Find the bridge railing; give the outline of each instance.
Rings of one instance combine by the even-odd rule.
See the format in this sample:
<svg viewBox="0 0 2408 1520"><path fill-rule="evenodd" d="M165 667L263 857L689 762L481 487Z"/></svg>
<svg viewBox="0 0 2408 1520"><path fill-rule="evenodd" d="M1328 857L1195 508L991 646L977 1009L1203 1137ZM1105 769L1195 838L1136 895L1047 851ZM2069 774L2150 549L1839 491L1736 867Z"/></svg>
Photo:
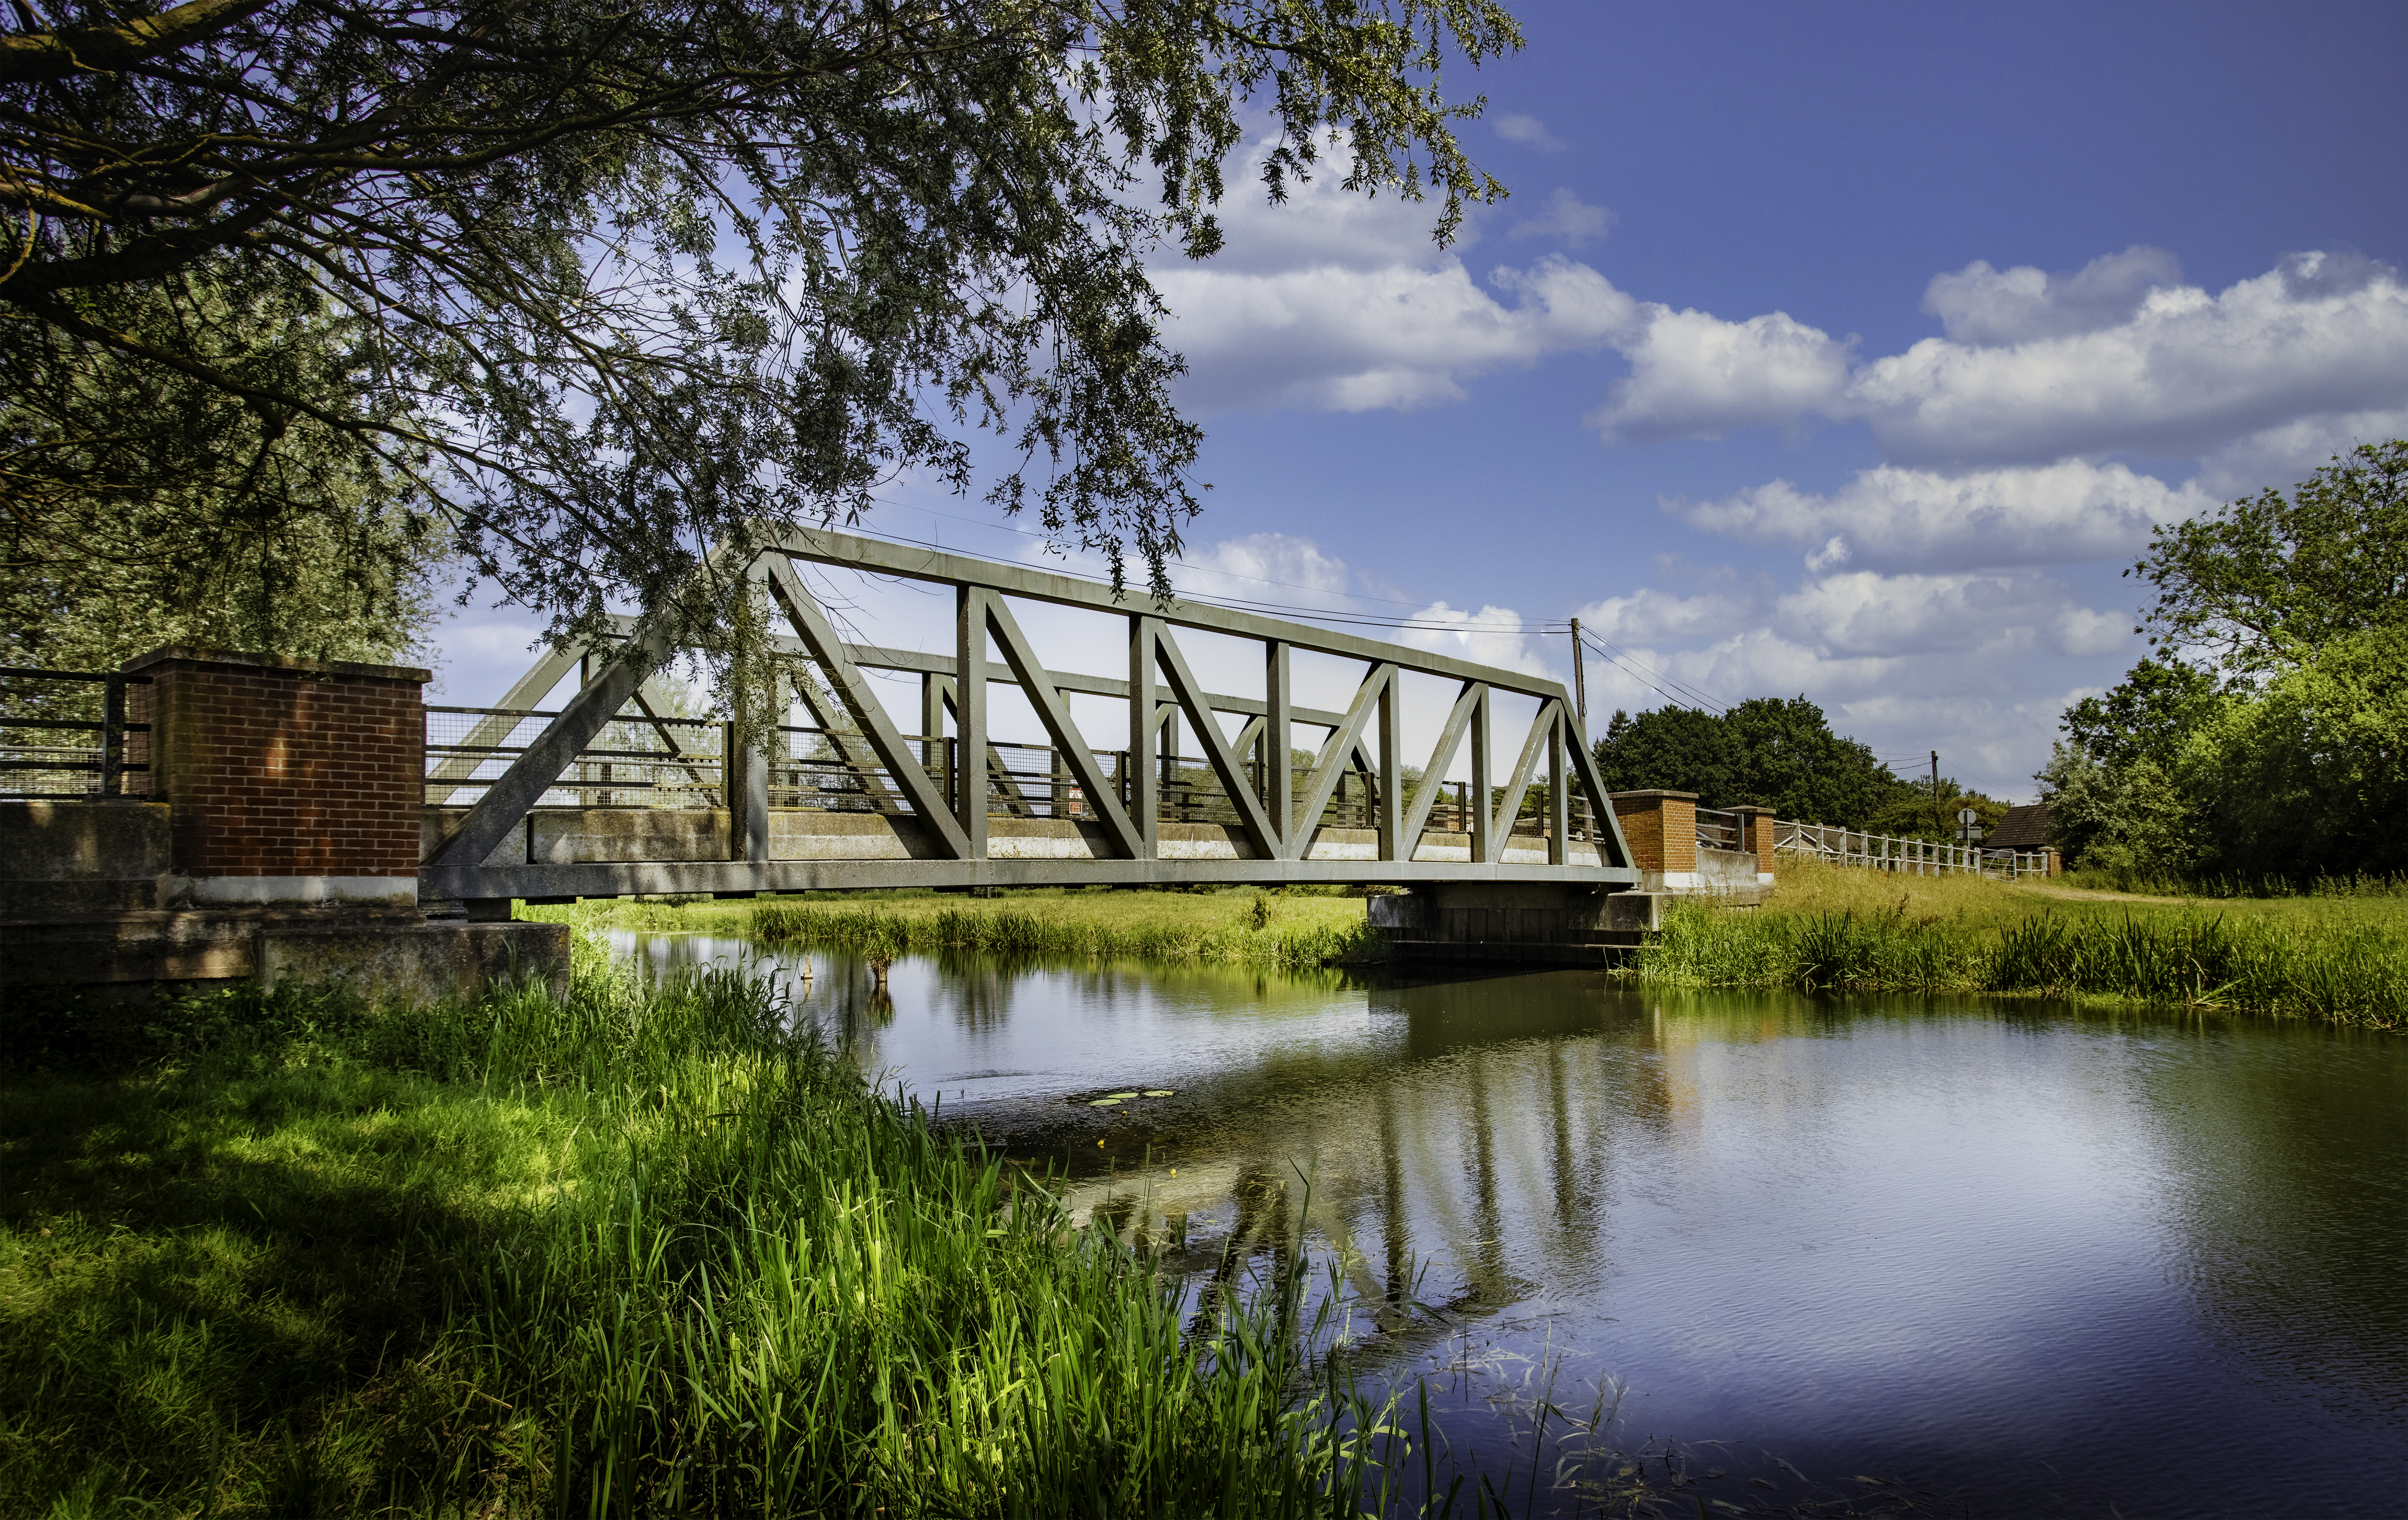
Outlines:
<svg viewBox="0 0 2408 1520"><path fill-rule="evenodd" d="M1741 815L1727 811L1700 808L1696 810L1696 837L1698 847L1739 853L1744 848Z"/></svg>
<svg viewBox="0 0 2408 1520"><path fill-rule="evenodd" d="M72 799L150 796L150 677L120 674L0 667L0 797Z"/></svg>
<svg viewBox="0 0 2408 1520"><path fill-rule="evenodd" d="M716 718L664 718L624 710L577 755L534 806L539 810L728 808L730 724ZM868 755L859 734L786 724L774 728L766 759L767 805L773 811L910 813L908 799L893 772ZM425 710L426 799L430 804L462 806L473 802L559 713L546 710L429 705ZM1094 819L1095 810L1066 756L1054 746L990 739L985 804L990 818ZM1234 825L1240 810L1210 769L1161 754L1155 796L1157 822ZM1380 778L1369 770L1342 774L1320 817L1324 828L1376 828ZM952 736L905 735L919 769L953 807L959 807L960 739ZM1425 825L1429 833L1469 836L1473 824L1469 782L1440 782ZM1089 751L1111 782L1110 793L1125 809L1134 803L1127 750ZM1593 839L1593 813L1583 796L1572 806L1571 839ZM1548 821L1533 809L1512 822L1515 837L1545 838ZM1263 792L1259 760L1243 765L1250 792ZM1312 767L1290 766L1290 792L1302 789Z"/></svg>
<svg viewBox="0 0 2408 1520"><path fill-rule="evenodd" d="M1775 854L1821 860L1829 864L1913 875L1977 874L2004 881L2048 876L2048 853L1983 849L1979 846L1886 836L1840 827L1782 821L1775 824Z"/></svg>
<svg viewBox="0 0 2408 1520"><path fill-rule="evenodd" d="M613 719L574 757L535 804L543 808L681 808L725 806L726 724L712 719L658 718L638 712ZM464 806L481 795L559 714L542 710L430 706L425 709L426 802Z"/></svg>

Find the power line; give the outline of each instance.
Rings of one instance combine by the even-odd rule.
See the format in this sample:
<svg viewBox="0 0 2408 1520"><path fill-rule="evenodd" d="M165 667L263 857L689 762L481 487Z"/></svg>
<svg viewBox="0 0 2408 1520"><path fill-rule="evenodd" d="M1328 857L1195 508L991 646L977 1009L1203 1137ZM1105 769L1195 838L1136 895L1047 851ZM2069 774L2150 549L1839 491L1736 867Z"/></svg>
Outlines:
<svg viewBox="0 0 2408 1520"><path fill-rule="evenodd" d="M1708 695L1670 676L1647 666L1627 652L1584 628L1580 636L1601 654L1635 676L1644 684L1676 705L1708 710L1718 716L1727 716L1729 709Z"/></svg>

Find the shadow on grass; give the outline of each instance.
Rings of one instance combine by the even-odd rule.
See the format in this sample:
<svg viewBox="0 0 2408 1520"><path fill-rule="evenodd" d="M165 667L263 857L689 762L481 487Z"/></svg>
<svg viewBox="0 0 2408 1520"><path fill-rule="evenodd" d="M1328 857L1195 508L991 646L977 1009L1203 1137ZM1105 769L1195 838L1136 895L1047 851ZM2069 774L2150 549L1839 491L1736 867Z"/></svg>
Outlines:
<svg viewBox="0 0 2408 1520"><path fill-rule="evenodd" d="M496 1245L508 1221L507 1191L528 1130L419 1078L337 1062L309 1048L308 1025L341 1010L273 1008L237 1038L208 1039L194 1024L228 1010L168 1010L148 1024L112 1011L79 1025L74 1008L26 1008L22 999L1 1035L23 1032L28 1013L64 1037L8 1043L15 1069L0 1077L0 1512L73 1513L142 1507L310 1513L351 1508L366 1488L394 1491L403 1470L424 1470L429 1420L447 1413L411 1398L462 1264Z"/></svg>

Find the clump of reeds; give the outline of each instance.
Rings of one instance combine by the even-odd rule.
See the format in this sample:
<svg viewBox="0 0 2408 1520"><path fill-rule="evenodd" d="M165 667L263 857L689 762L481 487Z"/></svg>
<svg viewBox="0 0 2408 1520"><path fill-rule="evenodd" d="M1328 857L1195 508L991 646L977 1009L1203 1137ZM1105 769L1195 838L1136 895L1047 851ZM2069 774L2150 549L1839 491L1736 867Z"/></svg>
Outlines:
<svg viewBox="0 0 2408 1520"><path fill-rule="evenodd" d="M2241 919L2199 911L2079 917L2046 911L1998 925L1904 913L1736 913L1681 903L1641 961L1641 975L1663 982L1712 986L1794 986L1807 989L2026 992L2085 996L2318 1017L2377 1027L2408 1027L2408 937L2374 925Z"/></svg>
<svg viewBox="0 0 2408 1520"><path fill-rule="evenodd" d="M769 942L868 951L963 949L1010 956L1137 958L1167 962L1229 962L1292 968L1377 957L1385 951L1384 936L1362 919L1335 925L1279 923L1264 911L1237 923L1110 922L1011 907L948 907L933 912L905 914L871 907L853 908L769 901L753 908L749 927L754 937Z"/></svg>
<svg viewBox="0 0 2408 1520"><path fill-rule="evenodd" d="M970 1141L938 1131L804 1037L763 986L723 972L652 988L586 959L566 998L527 986L476 1003L394 1012L280 991L218 1016L169 1010L165 1042L137 1069L0 1086L0 1135L42 1137L14 1153L16 1215L0 1227L0 1511L332 1513L1301 1515L1354 1507L1381 1413L1354 1397L1292 1273L1252 1299L1205 1301L1106 1235L1074 1230L1040 1185L1015 1184Z"/></svg>

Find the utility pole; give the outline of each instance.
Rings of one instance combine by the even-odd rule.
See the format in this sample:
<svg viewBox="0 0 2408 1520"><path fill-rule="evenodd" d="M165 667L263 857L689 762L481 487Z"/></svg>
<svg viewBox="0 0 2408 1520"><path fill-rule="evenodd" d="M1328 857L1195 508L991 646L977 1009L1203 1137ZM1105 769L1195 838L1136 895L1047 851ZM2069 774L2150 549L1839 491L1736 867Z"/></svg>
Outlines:
<svg viewBox="0 0 2408 1520"><path fill-rule="evenodd" d="M1584 652L1580 620L1574 616L1570 621L1575 683L1576 709L1582 745L1586 746L1589 731L1587 727Z"/></svg>
<svg viewBox="0 0 2408 1520"><path fill-rule="evenodd" d="M1937 750L1930 752L1930 796L1934 811L1935 828L1944 827L1941 813L1937 760Z"/></svg>

